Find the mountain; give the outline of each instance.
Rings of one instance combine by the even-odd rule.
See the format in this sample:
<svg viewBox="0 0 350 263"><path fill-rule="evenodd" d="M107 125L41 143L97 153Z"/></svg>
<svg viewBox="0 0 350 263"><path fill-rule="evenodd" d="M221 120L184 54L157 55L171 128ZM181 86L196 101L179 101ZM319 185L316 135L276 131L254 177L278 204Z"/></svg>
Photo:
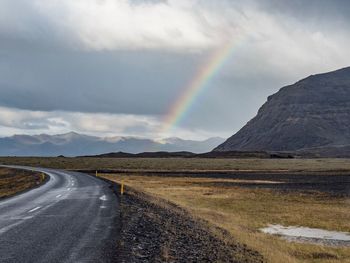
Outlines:
<svg viewBox="0 0 350 263"><path fill-rule="evenodd" d="M331 72L310 76L292 85L281 88L278 92L268 98L267 102L260 108L256 116L234 135L213 150L215 151L286 151L299 152L303 154L312 153L321 156L336 156L349 155L350 141L350 67Z"/></svg>
<svg viewBox="0 0 350 263"><path fill-rule="evenodd" d="M171 152L176 152L187 151L195 153L205 153L212 150L213 149L218 145L225 141L224 140L224 139L219 137L215 137L209 138L203 141L185 140L174 137L163 140L164 146L159 150L164 151L168 151L171 147ZM169 145L171 145L171 146L169 149Z"/></svg>
<svg viewBox="0 0 350 263"><path fill-rule="evenodd" d="M103 138L70 132L65 134L53 135L42 134L40 135L15 135L11 137L0 138L0 156L56 156L60 155L69 156L96 155L111 152L120 152L118 151L133 153L163 151L169 151L173 152L184 151L188 151L198 153L206 152L212 150L215 146L224 141L222 138L212 138L202 141L185 140L177 138L172 138L166 139L160 142L154 140L141 138L129 137L111 137Z"/></svg>

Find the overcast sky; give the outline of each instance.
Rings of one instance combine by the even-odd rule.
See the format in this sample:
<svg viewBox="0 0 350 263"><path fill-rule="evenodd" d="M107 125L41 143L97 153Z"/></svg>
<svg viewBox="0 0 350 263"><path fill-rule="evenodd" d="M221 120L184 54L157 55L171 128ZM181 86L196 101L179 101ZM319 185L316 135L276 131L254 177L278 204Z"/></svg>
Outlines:
<svg viewBox="0 0 350 263"><path fill-rule="evenodd" d="M257 111L267 98L281 87L295 82L309 75L333 70L350 65L350 1L330 0L234 0L0 0L0 137L21 133L30 134L47 133L52 134L73 131L101 136L126 135L158 138L172 136L195 139L217 136L227 137L239 130ZM175 129L162 134L158 133L164 117L186 86L212 53L224 46L229 41L236 42L231 56L201 94Z"/></svg>

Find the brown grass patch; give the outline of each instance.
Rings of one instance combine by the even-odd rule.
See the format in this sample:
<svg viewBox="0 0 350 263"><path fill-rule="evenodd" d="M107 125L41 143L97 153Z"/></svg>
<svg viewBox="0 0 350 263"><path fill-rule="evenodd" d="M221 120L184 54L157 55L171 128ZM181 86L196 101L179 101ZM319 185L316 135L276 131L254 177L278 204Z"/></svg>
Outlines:
<svg viewBox="0 0 350 263"><path fill-rule="evenodd" d="M0 168L0 198L11 196L19 192L29 189L38 185L42 182L43 179L40 173L22 170L5 168Z"/></svg>

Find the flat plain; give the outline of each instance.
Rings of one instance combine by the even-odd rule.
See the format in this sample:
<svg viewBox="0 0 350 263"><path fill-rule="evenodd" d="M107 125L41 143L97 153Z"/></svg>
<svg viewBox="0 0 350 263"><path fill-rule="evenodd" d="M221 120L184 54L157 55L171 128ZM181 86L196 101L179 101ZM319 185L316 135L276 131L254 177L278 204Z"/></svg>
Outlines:
<svg viewBox="0 0 350 263"><path fill-rule="evenodd" d="M249 184L279 184L273 181L232 179L186 177L152 176L137 176L121 174L112 175L107 173L104 177L119 183L123 182L126 186L151 195L168 201L186 209L194 217L208 222L214 226L227 230L231 234L223 238L227 241L232 238L259 252L269 262L350 262L350 247L338 247L319 244L314 244L290 242L278 237L262 233L259 229L271 224L278 224L286 226L301 226L331 230L350 232L350 201L349 196L332 194L326 192L316 191L279 190L260 187L250 187Z"/></svg>
<svg viewBox="0 0 350 263"><path fill-rule="evenodd" d="M78 157L74 158L56 157L0 157L0 164L6 164L32 166L59 169L79 169L83 170L112 169L130 171L199 171L203 172L210 171L218 171L227 172L238 171L285 172L289 171L294 172L310 172L314 171L319 172L350 172L350 159L253 159L255 158L247 159L211 158L110 158Z"/></svg>

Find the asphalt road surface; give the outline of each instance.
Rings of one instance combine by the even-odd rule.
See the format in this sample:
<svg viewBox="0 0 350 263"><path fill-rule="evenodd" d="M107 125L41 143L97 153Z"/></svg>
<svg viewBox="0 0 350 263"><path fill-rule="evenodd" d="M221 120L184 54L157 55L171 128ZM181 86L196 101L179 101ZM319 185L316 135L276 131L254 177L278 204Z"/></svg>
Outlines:
<svg viewBox="0 0 350 263"><path fill-rule="evenodd" d="M37 169L48 174L50 178L48 182L39 187L13 197L0 201L0 262L111 262L117 260L117 243L120 224L119 219L119 206L117 198L105 182L86 174L71 172L46 169Z"/></svg>

